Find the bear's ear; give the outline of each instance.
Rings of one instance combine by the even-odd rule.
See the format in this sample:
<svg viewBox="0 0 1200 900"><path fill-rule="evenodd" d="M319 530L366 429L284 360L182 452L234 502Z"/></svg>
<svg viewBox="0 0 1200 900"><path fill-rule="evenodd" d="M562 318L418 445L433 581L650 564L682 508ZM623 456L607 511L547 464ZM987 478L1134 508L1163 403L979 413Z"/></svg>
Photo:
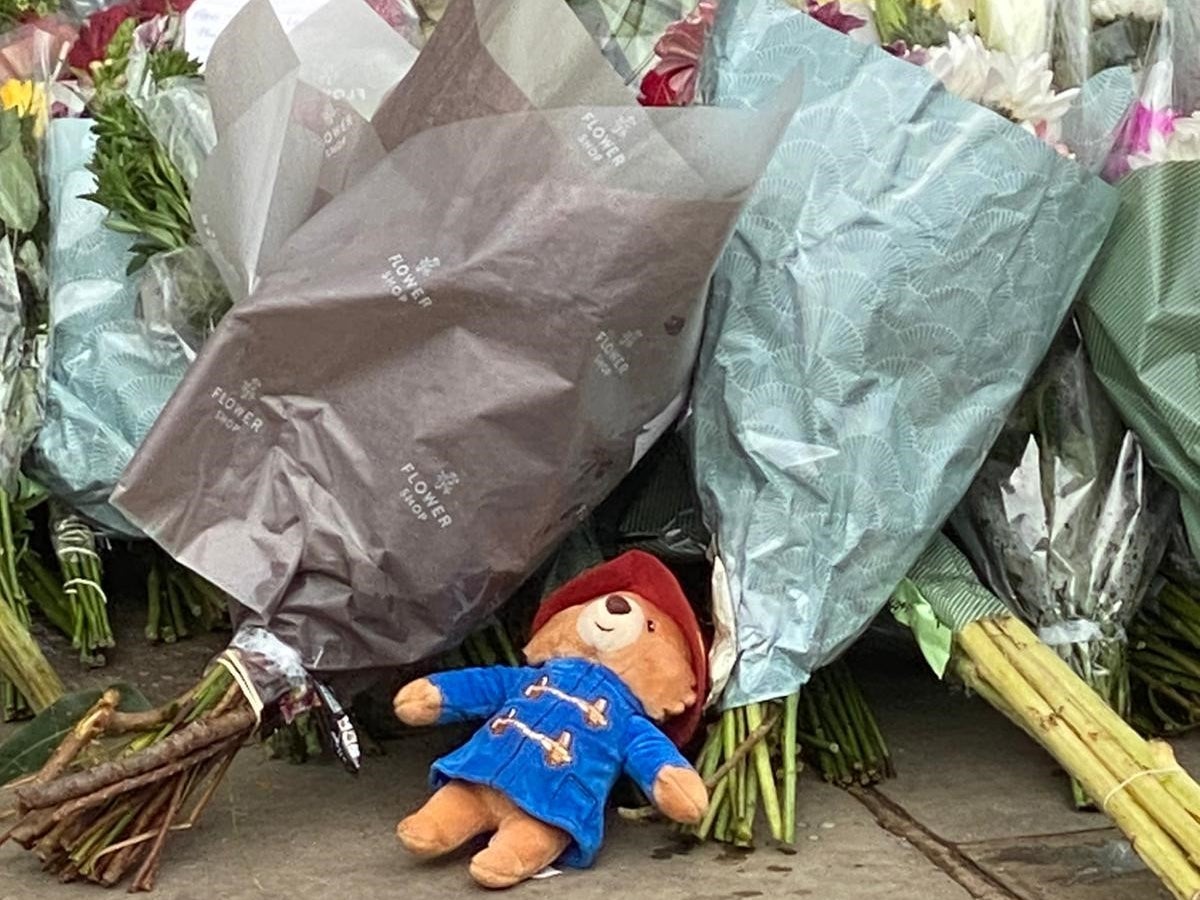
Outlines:
<svg viewBox="0 0 1200 900"><path fill-rule="evenodd" d="M594 653L578 634L576 623L583 608L575 606L563 610L554 615L532 637L524 649L524 654L528 663L535 665L557 658L566 658L593 657Z"/></svg>

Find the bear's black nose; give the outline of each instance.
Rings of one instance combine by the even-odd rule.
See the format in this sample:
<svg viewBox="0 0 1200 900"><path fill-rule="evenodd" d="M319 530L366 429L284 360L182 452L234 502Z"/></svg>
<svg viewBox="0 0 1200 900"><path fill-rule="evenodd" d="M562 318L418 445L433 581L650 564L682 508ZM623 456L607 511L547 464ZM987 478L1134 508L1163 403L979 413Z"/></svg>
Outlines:
<svg viewBox="0 0 1200 900"><path fill-rule="evenodd" d="M631 607L628 601L623 597L616 595L610 595L606 601L606 609L610 614L619 615L627 614L631 611Z"/></svg>

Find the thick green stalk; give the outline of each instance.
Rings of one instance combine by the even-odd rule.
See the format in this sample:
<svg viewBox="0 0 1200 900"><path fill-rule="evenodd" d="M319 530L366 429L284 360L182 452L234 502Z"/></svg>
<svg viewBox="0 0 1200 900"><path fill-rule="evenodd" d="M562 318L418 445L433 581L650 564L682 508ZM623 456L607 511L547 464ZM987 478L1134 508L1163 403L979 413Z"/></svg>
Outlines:
<svg viewBox="0 0 1200 900"><path fill-rule="evenodd" d="M757 771L758 784L761 795L764 811L767 817L772 836L776 840L782 840L783 836L782 814L767 745L761 741L752 751ZM751 730L758 728L763 722L762 705L753 702L746 707L747 724Z"/></svg>
<svg viewBox="0 0 1200 900"><path fill-rule="evenodd" d="M155 560L151 565L147 578L148 611L145 632L146 638L151 641L159 640L162 611L161 592L161 574L159 566Z"/></svg>
<svg viewBox="0 0 1200 900"><path fill-rule="evenodd" d="M716 840L727 843L731 841L730 823L732 816L733 804L727 801L722 804L717 816L713 834Z"/></svg>
<svg viewBox="0 0 1200 900"><path fill-rule="evenodd" d="M721 807L725 806L725 800L729 785L729 776L721 780L713 791L708 809L705 816L696 831L697 837L702 841L707 839L712 830Z"/></svg>
<svg viewBox="0 0 1200 900"><path fill-rule="evenodd" d="M512 667L519 667L521 663L519 655L517 654L504 626L498 622L491 626L497 642L500 648L503 660L508 665Z"/></svg>
<svg viewBox="0 0 1200 900"><path fill-rule="evenodd" d="M752 846L754 826L758 808L759 793L756 769L752 766L748 766L746 772L746 789L747 801L745 814L738 824L735 840L740 846Z"/></svg>
<svg viewBox="0 0 1200 900"><path fill-rule="evenodd" d="M821 767L825 780L830 783L849 783L850 777L841 748L834 738L828 745L832 748L837 747L826 754L821 754ZM828 740L828 734L820 716L813 694L815 689L810 681L810 685L801 691L801 699L804 705L809 727L820 741Z"/></svg>
<svg viewBox="0 0 1200 900"><path fill-rule="evenodd" d="M731 760L739 742L738 735L738 726L740 719L737 709L728 709L723 712L721 719L721 730L723 754L725 762ZM730 773L729 799L734 806L740 808L740 789L737 766Z"/></svg>
<svg viewBox="0 0 1200 900"><path fill-rule="evenodd" d="M27 699L35 712L39 712L60 699L64 693L63 684L14 609L0 602L0 673L13 684L18 692Z"/></svg>
<svg viewBox="0 0 1200 900"><path fill-rule="evenodd" d="M794 845L796 828L797 755L797 731L799 704L799 692L790 695L786 698L783 725L783 820L783 841Z"/></svg>

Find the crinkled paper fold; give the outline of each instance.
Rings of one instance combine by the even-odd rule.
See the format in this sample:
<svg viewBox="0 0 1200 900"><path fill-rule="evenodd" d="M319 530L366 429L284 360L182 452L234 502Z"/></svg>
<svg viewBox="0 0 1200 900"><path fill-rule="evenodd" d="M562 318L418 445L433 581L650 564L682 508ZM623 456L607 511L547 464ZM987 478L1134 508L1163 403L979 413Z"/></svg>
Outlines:
<svg viewBox="0 0 1200 900"><path fill-rule="evenodd" d="M254 292L226 314L125 475L114 502L170 552L237 598L245 621L263 626L300 652L308 668L329 674L407 663L448 648L497 607L670 427L683 407L699 344L706 286L716 258L799 99L798 80L785 81L758 110L642 109L562 0L458 0L449 9L402 85L380 104L366 130L385 156L325 203L263 262ZM261 2L230 26L236 30L268 13ZM264 207L240 200L261 223ZM258 196L269 207L275 186Z"/></svg>

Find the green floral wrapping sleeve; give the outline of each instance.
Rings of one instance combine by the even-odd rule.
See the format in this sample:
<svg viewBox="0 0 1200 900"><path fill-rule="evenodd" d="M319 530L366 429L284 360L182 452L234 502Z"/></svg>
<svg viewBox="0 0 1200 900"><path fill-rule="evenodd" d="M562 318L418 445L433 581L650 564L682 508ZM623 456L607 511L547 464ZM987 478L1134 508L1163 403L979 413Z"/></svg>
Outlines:
<svg viewBox="0 0 1200 900"><path fill-rule="evenodd" d="M1120 208L1110 234L1085 287L1080 310L1080 322L1093 367L1124 420L1138 433L1151 461L1179 491L1193 553L1200 547L1200 389L1196 349L1200 344L1200 196L1200 162L1171 162L1135 171L1119 182Z"/></svg>

